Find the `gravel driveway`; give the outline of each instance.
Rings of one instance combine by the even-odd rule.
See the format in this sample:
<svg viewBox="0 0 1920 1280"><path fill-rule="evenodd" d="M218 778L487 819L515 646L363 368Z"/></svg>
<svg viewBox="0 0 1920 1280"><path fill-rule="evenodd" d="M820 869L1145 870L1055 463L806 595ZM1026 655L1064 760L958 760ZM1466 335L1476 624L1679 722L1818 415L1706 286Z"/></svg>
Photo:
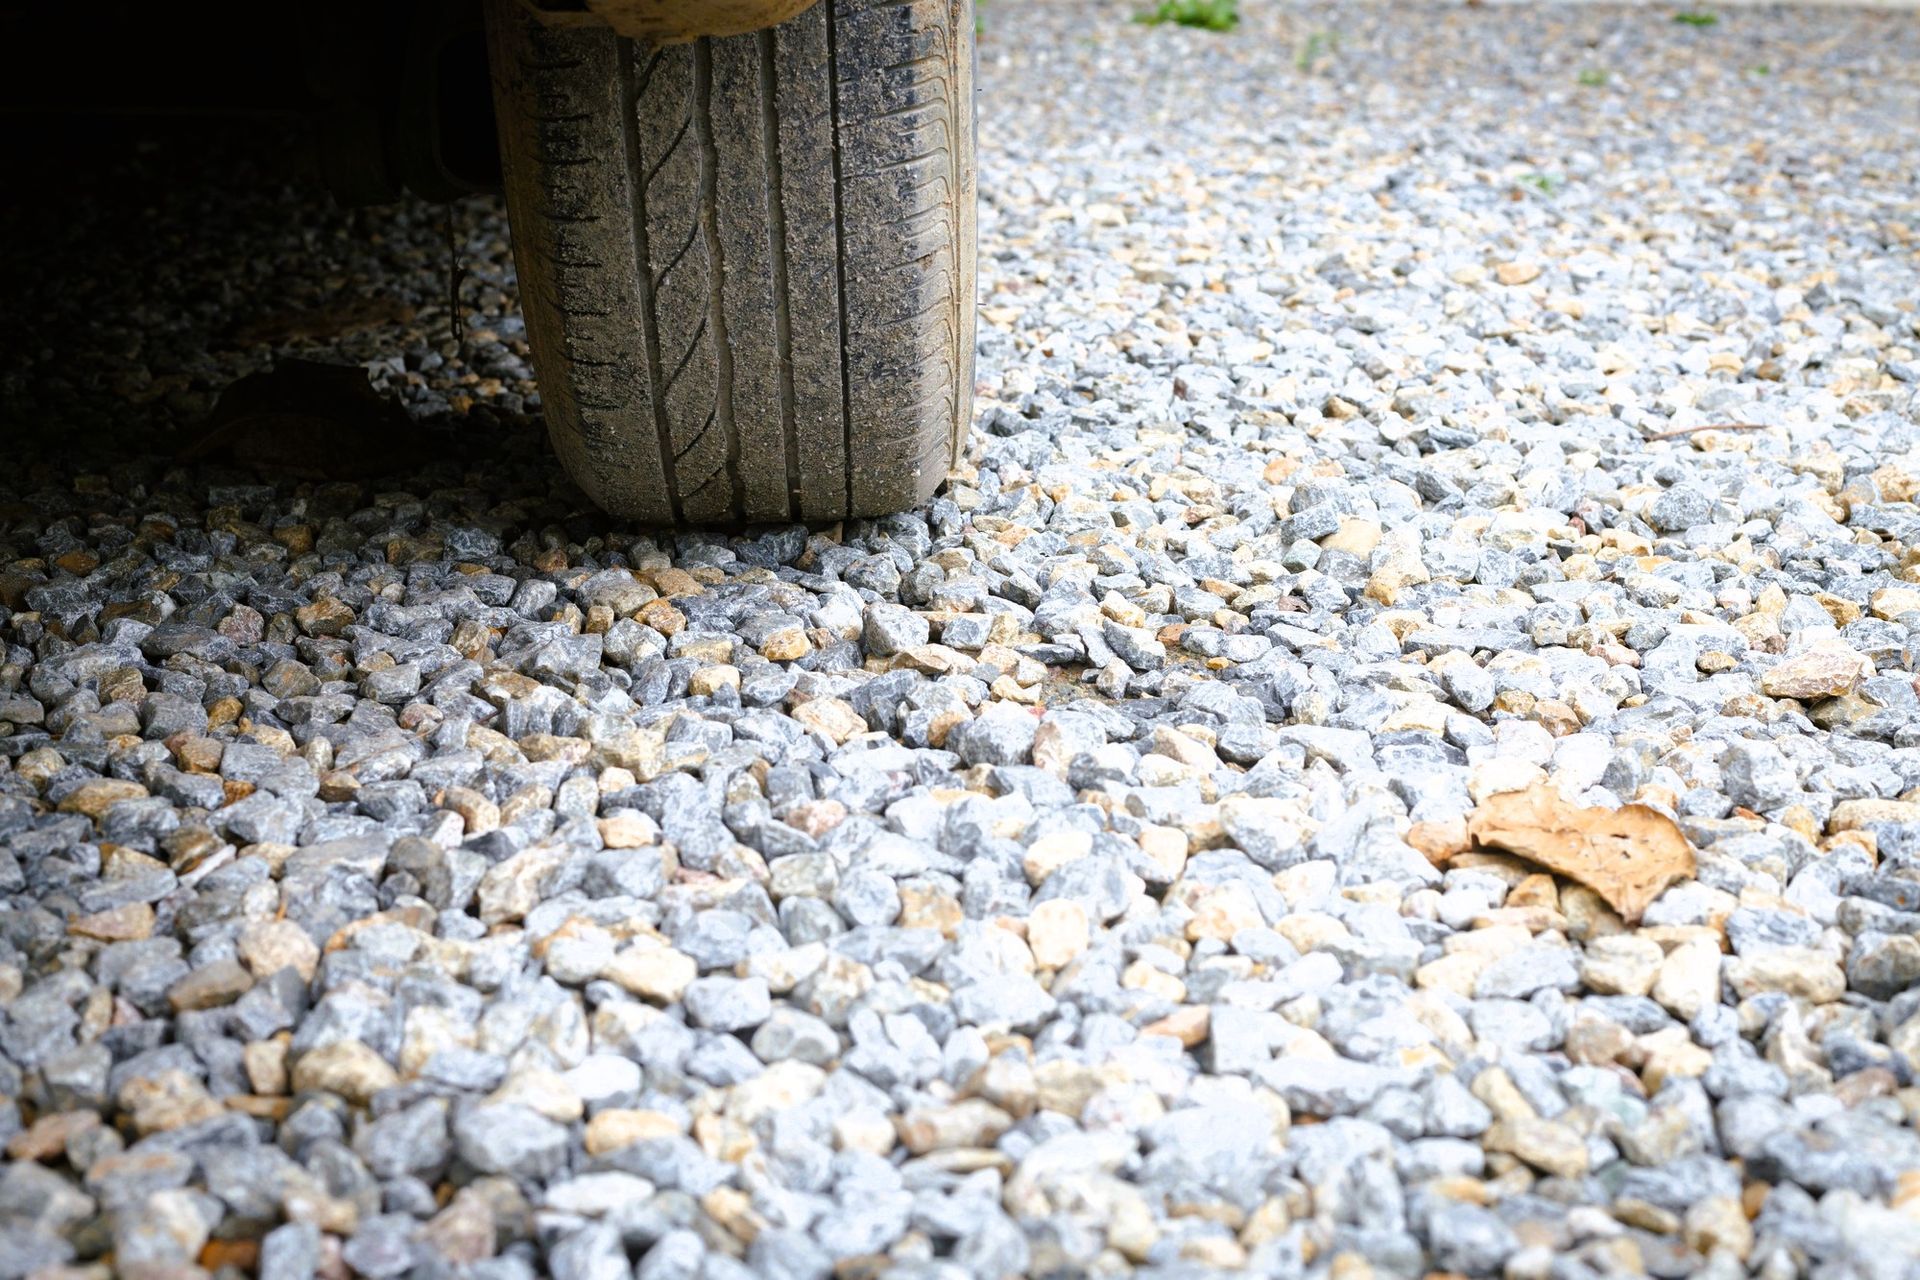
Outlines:
<svg viewBox="0 0 1920 1280"><path fill-rule="evenodd" d="M1920 1276L1920 287L1920 20L1910 13L1741 9L1694 28L1657 9L1247 6L1232 36L1132 25L1127 6L996 1L982 7L982 319L978 429L959 475L926 511L842 527L665 537L608 524L567 487L541 441L499 210L478 200L456 210L465 342L451 337L443 214L423 207L346 215L272 176L280 148L241 138L157 146L33 209L10 208L0 515L0 1275L699 1279L1149 1274L1830 1277ZM1675 819L1694 872L1625 916L1583 878L1466 842L1490 799L1538 786L1540 802ZM411 421L324 385L202 424L219 389L288 355L363 361Z"/></svg>

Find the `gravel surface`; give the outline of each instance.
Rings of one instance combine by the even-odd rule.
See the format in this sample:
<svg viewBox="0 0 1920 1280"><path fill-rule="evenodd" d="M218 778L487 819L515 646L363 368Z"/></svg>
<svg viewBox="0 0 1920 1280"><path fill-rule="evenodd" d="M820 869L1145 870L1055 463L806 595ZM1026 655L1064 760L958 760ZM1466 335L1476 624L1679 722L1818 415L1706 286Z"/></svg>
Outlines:
<svg viewBox="0 0 1920 1280"><path fill-rule="evenodd" d="M449 333L444 215L428 208L340 214L239 143L153 148L63 199L10 210L3 409L14 448L0 486L0 1276L772 1278L1154 1274L1826 1277L1900 1280L1920 1274L1920 357L1920 24L1910 14L1742 9L1699 29L1652 10L1248 7L1233 36L1131 25L1124 6L995 2L982 9L982 322L978 429L957 477L925 511L841 527L666 536L610 525L563 482L541 440L497 207L456 210L465 341ZM1678 820L1698 867L1630 924L1585 886L1501 853L1423 854L1488 797L1545 782L1582 807L1638 802ZM362 361L414 425L317 399L202 439L219 389L288 355Z"/></svg>

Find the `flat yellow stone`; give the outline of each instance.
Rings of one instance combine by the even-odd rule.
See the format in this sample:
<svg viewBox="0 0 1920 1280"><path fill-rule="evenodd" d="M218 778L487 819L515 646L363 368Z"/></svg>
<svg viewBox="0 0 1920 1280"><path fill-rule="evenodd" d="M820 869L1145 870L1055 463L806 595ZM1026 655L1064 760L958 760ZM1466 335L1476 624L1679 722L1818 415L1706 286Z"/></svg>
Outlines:
<svg viewBox="0 0 1920 1280"><path fill-rule="evenodd" d="M1028 918L1027 942L1037 964L1047 968L1059 968L1079 957L1088 947L1090 920L1085 905L1069 899L1051 899L1034 907Z"/></svg>
<svg viewBox="0 0 1920 1280"><path fill-rule="evenodd" d="M147 939L151 934L154 921L154 910L147 903L130 903L93 914L74 918L68 922L68 934L108 942Z"/></svg>
<svg viewBox="0 0 1920 1280"><path fill-rule="evenodd" d="M1920 612L1920 589L1905 587L1887 587L1873 592L1869 598L1869 607L1874 617L1891 620L1907 613Z"/></svg>
<svg viewBox="0 0 1920 1280"><path fill-rule="evenodd" d="M674 1118L662 1112L636 1109L609 1109L597 1113L587 1124L584 1136L585 1149L589 1155L596 1156L642 1141L681 1137L682 1129Z"/></svg>
<svg viewBox="0 0 1920 1280"><path fill-rule="evenodd" d="M634 994L662 1003L670 1003L679 999L697 975L699 967L692 957L666 947L635 945L617 954L605 969L605 976Z"/></svg>
<svg viewBox="0 0 1920 1280"><path fill-rule="evenodd" d="M840 698L815 698L796 706L792 712L794 719L809 731L821 733L837 745L842 744L852 737L867 730L867 723L849 703Z"/></svg>
<svg viewBox="0 0 1920 1280"><path fill-rule="evenodd" d="M803 657L813 650L803 628L796 625L782 628L770 634L761 645L761 655L772 661L793 661Z"/></svg>
<svg viewBox="0 0 1920 1280"><path fill-rule="evenodd" d="M727 664L714 664L700 668L693 672L689 679L688 692L694 696L710 696L722 688L738 688L740 684L740 673L737 668Z"/></svg>
<svg viewBox="0 0 1920 1280"><path fill-rule="evenodd" d="M1203 1005L1183 1005L1170 1014L1143 1027L1140 1034L1169 1036L1179 1041L1184 1047L1191 1048L1207 1040L1210 1028L1210 1007Z"/></svg>
<svg viewBox="0 0 1920 1280"><path fill-rule="evenodd" d="M126 800L146 798L149 793L146 788L129 780L102 778L85 782L62 798L58 806L59 812L80 814L98 822L114 804Z"/></svg>
<svg viewBox="0 0 1920 1280"><path fill-rule="evenodd" d="M693 575L684 570L670 567L641 572L635 576L651 585L665 597L689 596L703 594L705 588Z"/></svg>
<svg viewBox="0 0 1920 1280"><path fill-rule="evenodd" d="M651 601L641 607L634 616L637 621L667 636L677 634L687 623L683 613L664 598Z"/></svg>
<svg viewBox="0 0 1920 1280"><path fill-rule="evenodd" d="M1852 691L1862 677L1873 673L1872 661L1840 641L1826 641L1815 645L1777 664L1762 675L1760 682L1762 691L1770 697L1810 700L1842 696Z"/></svg>
<svg viewBox="0 0 1920 1280"><path fill-rule="evenodd" d="M318 1090L337 1094L351 1103L364 1105L373 1094L396 1083L398 1078L393 1068L369 1046L357 1041L339 1041L305 1053L295 1064L292 1075L292 1086L295 1092Z"/></svg>
<svg viewBox="0 0 1920 1280"><path fill-rule="evenodd" d="M1588 1171L1589 1157L1585 1141L1569 1126L1541 1118L1514 1117L1497 1121L1486 1133L1483 1144L1487 1150L1508 1153L1545 1172L1567 1178L1581 1177Z"/></svg>

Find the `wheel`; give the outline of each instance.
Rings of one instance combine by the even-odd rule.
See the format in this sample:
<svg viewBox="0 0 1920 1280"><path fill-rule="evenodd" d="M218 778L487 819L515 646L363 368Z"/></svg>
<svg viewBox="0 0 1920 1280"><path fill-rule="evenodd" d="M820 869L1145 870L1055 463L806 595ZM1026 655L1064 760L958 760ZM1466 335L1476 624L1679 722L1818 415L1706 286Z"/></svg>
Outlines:
<svg viewBox="0 0 1920 1280"><path fill-rule="evenodd" d="M659 525L831 519L892 513L927 500L953 464L970 419L974 338L975 200L972 93L972 0L823 0L787 24L759 33L651 48L597 27L543 27L512 0L492 0L488 26L507 198L524 312L552 442L573 479L613 514Z"/></svg>

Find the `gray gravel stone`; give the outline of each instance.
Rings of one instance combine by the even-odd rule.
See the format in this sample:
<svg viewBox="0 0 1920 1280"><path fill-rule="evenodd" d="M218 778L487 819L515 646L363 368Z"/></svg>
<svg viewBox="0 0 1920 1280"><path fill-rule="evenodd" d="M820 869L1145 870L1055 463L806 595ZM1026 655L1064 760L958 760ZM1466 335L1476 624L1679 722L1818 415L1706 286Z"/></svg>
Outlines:
<svg viewBox="0 0 1920 1280"><path fill-rule="evenodd" d="M767 982L760 978L735 979L719 977L697 979L687 988L685 996L689 1015L699 1025L717 1030L736 1031L747 1030L765 1021L771 1015L771 1000Z"/></svg>
<svg viewBox="0 0 1920 1280"><path fill-rule="evenodd" d="M874 654L883 657L901 653L927 643L930 637L931 625L926 618L899 604L881 602L868 605L865 614L862 637L867 649Z"/></svg>
<svg viewBox="0 0 1920 1280"><path fill-rule="evenodd" d="M548 1178L563 1168L567 1160L568 1136L566 1129L527 1107L515 1104L472 1107L455 1115L451 1131L459 1157L480 1172L526 1179Z"/></svg>
<svg viewBox="0 0 1920 1280"><path fill-rule="evenodd" d="M1498 1273L1506 1259L1518 1249L1519 1241L1513 1230L1488 1210L1472 1205L1455 1203L1436 1198L1427 1212L1427 1236L1435 1264L1450 1270L1470 1275Z"/></svg>

